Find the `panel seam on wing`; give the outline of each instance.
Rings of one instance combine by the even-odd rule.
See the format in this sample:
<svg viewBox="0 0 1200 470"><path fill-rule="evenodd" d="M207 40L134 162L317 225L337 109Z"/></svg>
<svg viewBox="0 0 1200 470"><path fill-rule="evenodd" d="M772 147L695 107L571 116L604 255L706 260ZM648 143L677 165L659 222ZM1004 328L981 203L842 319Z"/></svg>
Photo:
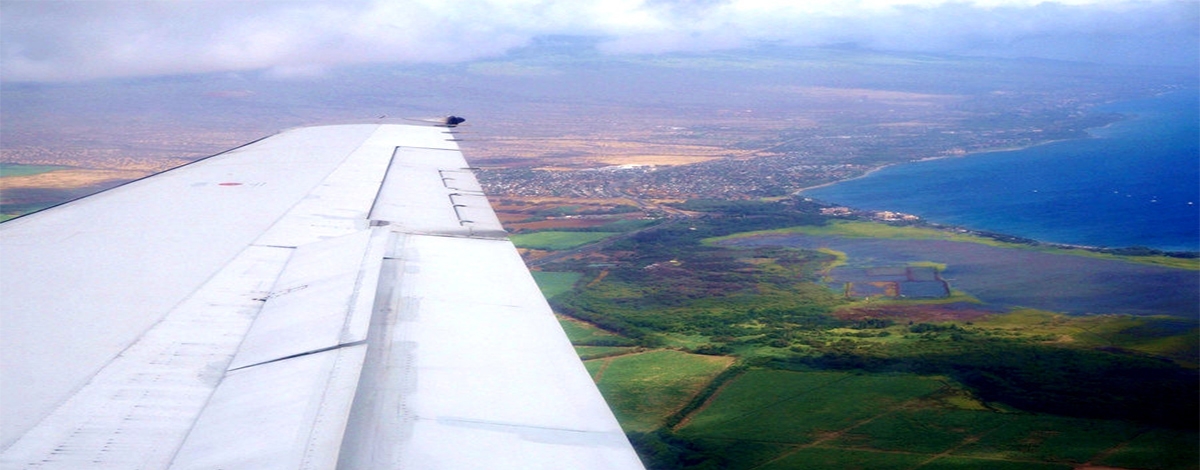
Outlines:
<svg viewBox="0 0 1200 470"><path fill-rule="evenodd" d="M274 359L229 369L227 372L232 372L283 361L296 358L335 350L359 345L366 344L367 340L354 341L356 342L345 343L290 355Z"/></svg>

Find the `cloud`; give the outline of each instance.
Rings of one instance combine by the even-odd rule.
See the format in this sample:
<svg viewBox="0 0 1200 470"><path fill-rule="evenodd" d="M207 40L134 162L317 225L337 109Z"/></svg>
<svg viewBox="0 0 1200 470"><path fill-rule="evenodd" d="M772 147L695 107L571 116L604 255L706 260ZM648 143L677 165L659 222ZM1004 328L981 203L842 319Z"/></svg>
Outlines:
<svg viewBox="0 0 1200 470"><path fill-rule="evenodd" d="M549 36L593 37L595 47L608 54L653 53L731 49L765 43L800 46L843 44L886 50L1045 57L1106 62L1194 64L1199 54L1200 2L1171 0L948 1L936 0L823 0L800 2L760 0L607 0L601 3L548 0L483 0L459 3L445 0L271 1L149 1L1 0L0 5L0 79L7 81L53 81L267 69L280 76L311 76L326 68L359 63L407 63L458 62L500 56Z"/></svg>

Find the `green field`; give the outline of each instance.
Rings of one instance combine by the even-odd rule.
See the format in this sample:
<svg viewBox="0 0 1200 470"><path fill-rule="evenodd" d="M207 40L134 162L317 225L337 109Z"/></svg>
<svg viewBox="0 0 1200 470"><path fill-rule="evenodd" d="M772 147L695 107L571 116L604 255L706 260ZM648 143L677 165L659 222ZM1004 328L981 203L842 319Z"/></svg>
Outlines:
<svg viewBox="0 0 1200 470"><path fill-rule="evenodd" d="M29 176L43 173L72 168L65 166L41 165L34 165L10 163L0 163L0 178L7 177ZM0 223L16 217L43 209L54 202L10 204L0 197L0 203L6 206L3 212L0 212Z"/></svg>
<svg viewBox="0 0 1200 470"><path fill-rule="evenodd" d="M709 406L696 414L687 425L679 429L680 435L697 438L717 438L802 444L810 443L823 438L826 433L844 430L888 411L910 400L933 393L946 385L940 380L918 376L883 374L859 374L839 372L797 372L762 370L751 370L729 383Z"/></svg>
<svg viewBox="0 0 1200 470"><path fill-rule="evenodd" d="M873 222L836 220L821 226L800 226L752 232L747 232L711 239L715 241L764 234L789 234L793 233L820 236L831 236L865 238L917 239L933 239L999 244L984 238L969 235L953 233L934 229L909 226L896 226Z"/></svg>
<svg viewBox="0 0 1200 470"><path fill-rule="evenodd" d="M1068 464L1021 461L981 459L975 459L947 456L930 461L919 468L923 470L950 470L973 469L1004 470L1066 470L1075 468L1075 466Z"/></svg>
<svg viewBox="0 0 1200 470"><path fill-rule="evenodd" d="M550 299L573 289L575 283L581 278L582 274L575 272L559 272L537 271L530 271L545 298Z"/></svg>
<svg viewBox="0 0 1200 470"><path fill-rule="evenodd" d="M585 361L633 353L639 351L639 348L633 347L611 346L575 346L576 353Z"/></svg>
<svg viewBox="0 0 1200 470"><path fill-rule="evenodd" d="M578 346L630 346L634 344L632 340L606 331L584 322L578 320L560 317L559 321L569 340L574 344Z"/></svg>
<svg viewBox="0 0 1200 470"><path fill-rule="evenodd" d="M678 429L678 435L698 443L713 455L726 455L735 448L756 449L748 455L740 455L739 462L771 463L759 468L915 468L957 468L1067 468L1101 459L1106 462L1132 464L1130 468L1185 469L1196 465L1195 432L1156 429L1149 436L1145 427L1123 421L1082 419L990 409L963 409L946 399L946 391L961 390L946 378L905 374L869 374L818 372L796 372L758 369L748 371L729 383L700 411ZM759 443L775 443L783 446L755 446Z"/></svg>
<svg viewBox="0 0 1200 470"><path fill-rule="evenodd" d="M1129 441L1122 444L1118 451L1095 460L1097 464L1123 468L1150 469L1156 470L1193 469L1200 467L1200 458L1197 454L1196 446L1200 439L1195 432L1182 432L1171 430L1154 429L1148 430Z"/></svg>
<svg viewBox="0 0 1200 470"><path fill-rule="evenodd" d="M0 163L0 177L21 176L27 176L70 168L65 166L41 165L33 165L9 163Z"/></svg>
<svg viewBox="0 0 1200 470"><path fill-rule="evenodd" d="M756 468L764 470L807 469L846 469L897 470L917 468L927 457L922 455L910 454L885 453L865 451L812 447L798 449L785 454L765 465Z"/></svg>
<svg viewBox="0 0 1200 470"><path fill-rule="evenodd" d="M511 235L510 240L519 248L524 248L544 250L565 250L595 242L616 234L615 232L574 232L546 231L532 233Z"/></svg>
<svg viewBox="0 0 1200 470"><path fill-rule="evenodd" d="M628 431L651 431L660 427L664 419L676 410L682 407L709 381L732 363L731 358L698 355L669 350L649 352L592 360L585 363L624 429Z"/></svg>
<svg viewBox="0 0 1200 470"><path fill-rule="evenodd" d="M1053 337L1080 347L1115 347L1169 358L1188 367L1196 367L1200 351L1200 331L1197 320L1166 316L1105 315L1072 316L1030 309L1018 309L1002 315L992 315L974 322L976 327L993 335L1003 335L1046 338Z"/></svg>
<svg viewBox="0 0 1200 470"><path fill-rule="evenodd" d="M881 415L867 423L853 429L830 444L837 447L874 449L882 451L903 451L928 454L935 454L949 451L969 440L984 435L1003 422L1004 414L987 411L975 411L914 404L914 406Z"/></svg>
<svg viewBox="0 0 1200 470"><path fill-rule="evenodd" d="M658 220L650 219L616 219L618 220L593 228L596 230L606 232L627 232L643 228L658 223Z"/></svg>
<svg viewBox="0 0 1200 470"><path fill-rule="evenodd" d="M990 432L982 433L976 441L967 444L953 452L960 456L996 459L1030 459L1067 462L1088 462L1105 450L1114 449L1139 434L1139 428L1120 421L1088 420L1042 415L1012 415L995 426Z"/></svg>

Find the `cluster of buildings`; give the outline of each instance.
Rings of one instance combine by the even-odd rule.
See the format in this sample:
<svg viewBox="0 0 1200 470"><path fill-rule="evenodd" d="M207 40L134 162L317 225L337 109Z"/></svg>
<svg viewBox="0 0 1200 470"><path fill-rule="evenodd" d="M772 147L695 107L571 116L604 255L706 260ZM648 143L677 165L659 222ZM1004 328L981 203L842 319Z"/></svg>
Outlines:
<svg viewBox="0 0 1200 470"><path fill-rule="evenodd" d="M478 172L478 176L488 194L499 196L597 198L627 197L648 198L705 198L738 199L784 196L806 187L854 177L865 172L867 167L855 164L814 162L811 157L783 155L748 159L722 159L682 166L622 166L570 171L521 168L511 169L489 169Z"/></svg>
<svg viewBox="0 0 1200 470"><path fill-rule="evenodd" d="M913 222L921 220L917 215L891 211L864 211L842 206L829 207L823 208L819 211L823 215L838 217L853 217L864 218L878 221L895 222Z"/></svg>

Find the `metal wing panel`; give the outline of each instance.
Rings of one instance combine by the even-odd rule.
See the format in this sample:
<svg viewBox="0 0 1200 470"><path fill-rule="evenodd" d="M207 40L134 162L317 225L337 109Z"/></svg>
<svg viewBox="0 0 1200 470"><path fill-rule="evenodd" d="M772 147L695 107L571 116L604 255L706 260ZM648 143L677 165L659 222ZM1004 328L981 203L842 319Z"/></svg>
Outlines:
<svg viewBox="0 0 1200 470"><path fill-rule="evenodd" d="M418 148L452 150L458 150L459 148L453 136L452 130L446 127L436 126L420 126L389 125L381 127L390 132L402 133L402 138L394 140L394 145L411 148Z"/></svg>
<svg viewBox="0 0 1200 470"><path fill-rule="evenodd" d="M287 469L333 469L335 465L366 350L366 345L356 345L260 365L227 373L172 463L171 469L252 469L256 470Z"/></svg>
<svg viewBox="0 0 1200 470"><path fill-rule="evenodd" d="M509 240L413 235L405 235L395 247L392 262L385 264L384 278L398 279L377 310L369 343L371 350L347 433L356 441L343 448L342 464L349 468L475 468L484 460L489 468L640 468L639 461ZM372 429L393 429L387 434L371 434ZM366 390L386 390L370 395Z"/></svg>
<svg viewBox="0 0 1200 470"><path fill-rule="evenodd" d="M401 287L406 308L414 308L413 320L397 327L417 347L412 352L417 362L418 387L411 399L417 413L426 412L440 420L463 420L585 432L621 432L575 352L510 242L504 240L456 239L440 237L412 237L409 248L419 259L405 261L407 274Z"/></svg>
<svg viewBox="0 0 1200 470"><path fill-rule="evenodd" d="M291 250L265 247L250 247L231 262L202 288L175 308L161 321L109 363L81 389L0 454L0 468L21 468L36 463L38 468L90 468L97 469L166 468L200 411L221 379L226 363L232 358L261 303L260 299L270 291ZM6 361L5 368L30 365ZM39 369L42 377L54 373L54 369ZM10 401L7 393L3 405L7 408L18 402ZM10 386L38 385L27 382L4 384Z"/></svg>
<svg viewBox="0 0 1200 470"><path fill-rule="evenodd" d="M402 126L356 125L295 129L204 161L0 226L0 247L3 251L0 391L3 401L0 464L57 468L215 468L372 468L383 462L425 468L641 468L640 463L545 303L458 151L443 129Z"/></svg>
<svg viewBox="0 0 1200 470"><path fill-rule="evenodd" d="M92 375L162 319L182 300L198 290L318 184L373 131L375 126L313 129L297 132L286 132L245 147L45 211L0 224L0 291L0 312L4 312L0 348L0 402L22 406L0 406L0 448L6 447L81 387Z"/></svg>
<svg viewBox="0 0 1200 470"><path fill-rule="evenodd" d="M392 163L370 216L372 220L389 222L399 232L465 236L506 237L505 232L472 176L468 179L462 174L471 172L460 152L454 150L419 148L403 146L396 148Z"/></svg>
<svg viewBox="0 0 1200 470"><path fill-rule="evenodd" d="M368 217L395 150L400 144L439 145L462 158L454 142L445 141L451 136L445 129L413 126L362 126L373 130L346 158L344 162L259 239L257 244L277 246L297 246L326 238L341 236L367 228ZM337 126L356 128L360 126Z"/></svg>
<svg viewBox="0 0 1200 470"><path fill-rule="evenodd" d="M384 248L381 243L372 243L372 230L362 230L353 234L300 246L295 249L271 293L263 298L265 303L245 337L237 355L229 366L231 370L365 340Z"/></svg>

